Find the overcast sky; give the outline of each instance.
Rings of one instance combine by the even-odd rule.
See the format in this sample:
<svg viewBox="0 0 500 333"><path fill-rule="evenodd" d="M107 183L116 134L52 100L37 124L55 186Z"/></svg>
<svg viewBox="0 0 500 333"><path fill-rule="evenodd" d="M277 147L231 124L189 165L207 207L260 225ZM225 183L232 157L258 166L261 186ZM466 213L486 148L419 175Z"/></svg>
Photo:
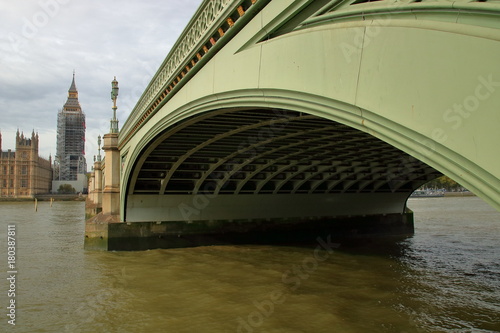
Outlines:
<svg viewBox="0 0 500 333"><path fill-rule="evenodd" d="M56 138L57 114L66 101L74 69L80 104L86 116L86 154L89 170L97 150L97 136L109 132L109 121L112 115L110 93L113 76L119 81L118 114L120 128L161 63L203 0L84 0L30 0L14 1L0 0L0 130L2 134L2 150L15 149L15 134L18 128L29 136L34 129L40 135L40 155L47 158L56 154Z"/></svg>

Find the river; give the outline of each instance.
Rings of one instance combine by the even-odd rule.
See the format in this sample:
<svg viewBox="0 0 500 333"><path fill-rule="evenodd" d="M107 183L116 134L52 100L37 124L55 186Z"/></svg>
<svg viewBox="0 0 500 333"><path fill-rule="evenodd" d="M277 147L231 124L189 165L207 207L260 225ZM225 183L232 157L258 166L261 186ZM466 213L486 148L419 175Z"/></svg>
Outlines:
<svg viewBox="0 0 500 333"><path fill-rule="evenodd" d="M415 211L415 236L399 241L333 246L326 238L317 240L310 246L216 246L135 252L93 252L83 250L84 220L84 204L80 202L40 202L36 213L33 203L0 203L0 262L3 278L0 284L1 332L245 332L285 333L424 332L500 332L500 214L477 197L458 198L426 198L410 199L408 206ZM7 236L9 229L14 239L15 255L13 266L9 267Z"/></svg>

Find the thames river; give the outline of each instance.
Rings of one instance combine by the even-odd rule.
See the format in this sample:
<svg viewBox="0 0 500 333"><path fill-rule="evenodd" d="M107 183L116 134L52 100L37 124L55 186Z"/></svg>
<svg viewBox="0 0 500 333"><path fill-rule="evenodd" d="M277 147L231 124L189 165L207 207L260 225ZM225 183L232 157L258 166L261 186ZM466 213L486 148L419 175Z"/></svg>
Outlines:
<svg viewBox="0 0 500 333"><path fill-rule="evenodd" d="M408 206L415 211L415 236L402 240L333 246L325 239L317 240L310 246L218 246L136 252L92 252L83 250L84 224L84 203L80 202L40 202L36 213L33 203L0 203L0 256L2 275L0 298L2 312L0 332L245 332L288 333L423 332L500 332L500 213L476 197L457 198L426 198L410 199ZM12 236L9 250L8 233Z"/></svg>

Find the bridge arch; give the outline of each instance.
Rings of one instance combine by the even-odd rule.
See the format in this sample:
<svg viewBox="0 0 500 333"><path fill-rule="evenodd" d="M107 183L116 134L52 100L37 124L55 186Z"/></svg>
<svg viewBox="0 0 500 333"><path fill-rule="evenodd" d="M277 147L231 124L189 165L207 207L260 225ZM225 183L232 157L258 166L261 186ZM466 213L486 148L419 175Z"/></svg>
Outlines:
<svg viewBox="0 0 500 333"><path fill-rule="evenodd" d="M406 200L412 191L424 183L439 176L443 170L450 174L453 170L443 168L446 160L456 157L441 155L442 147L432 146L428 138L414 139L419 136L410 130L355 106L308 94L275 89L269 90L234 91L194 101L156 121L133 151L128 151L124 172L122 191L123 212L126 220L170 220L166 212L148 215L145 208L138 204L146 196L186 196L206 196L210 198L221 195L268 194L272 195L285 194L356 193L366 195L373 193L384 193L379 201L394 200L390 212L404 212ZM180 146L185 138L199 132L199 126L205 126L216 118L223 128L201 137L188 147L162 156L162 152ZM211 149L224 140L225 146L222 155L207 161L198 160L194 163L200 169L188 170L204 149ZM132 202L132 207L140 207L135 214L133 208L127 206ZM173 214L172 219L179 219L182 214ZM294 127L283 131L289 123ZM336 144L336 140L344 142L344 146ZM426 164L440 167L440 171ZM162 167L152 167L156 163Z"/></svg>

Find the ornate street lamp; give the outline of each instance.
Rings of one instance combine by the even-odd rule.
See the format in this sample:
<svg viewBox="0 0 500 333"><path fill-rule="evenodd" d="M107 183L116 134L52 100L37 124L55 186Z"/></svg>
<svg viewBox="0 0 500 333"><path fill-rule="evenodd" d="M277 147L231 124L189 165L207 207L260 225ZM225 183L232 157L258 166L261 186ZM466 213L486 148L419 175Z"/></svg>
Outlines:
<svg viewBox="0 0 500 333"><path fill-rule="evenodd" d="M113 112L113 118L111 119L110 132L113 133L118 133L118 121L116 117L116 108L117 110L116 102L118 95L119 88L118 86L118 82L114 76L114 80L110 83L112 84L111 98L113 101L113 108L112 106Z"/></svg>
<svg viewBox="0 0 500 333"><path fill-rule="evenodd" d="M101 137L99 134L98 139L98 150L97 161L99 161L100 163L101 159L101 155L100 153L101 149L100 145L101 147Z"/></svg>

